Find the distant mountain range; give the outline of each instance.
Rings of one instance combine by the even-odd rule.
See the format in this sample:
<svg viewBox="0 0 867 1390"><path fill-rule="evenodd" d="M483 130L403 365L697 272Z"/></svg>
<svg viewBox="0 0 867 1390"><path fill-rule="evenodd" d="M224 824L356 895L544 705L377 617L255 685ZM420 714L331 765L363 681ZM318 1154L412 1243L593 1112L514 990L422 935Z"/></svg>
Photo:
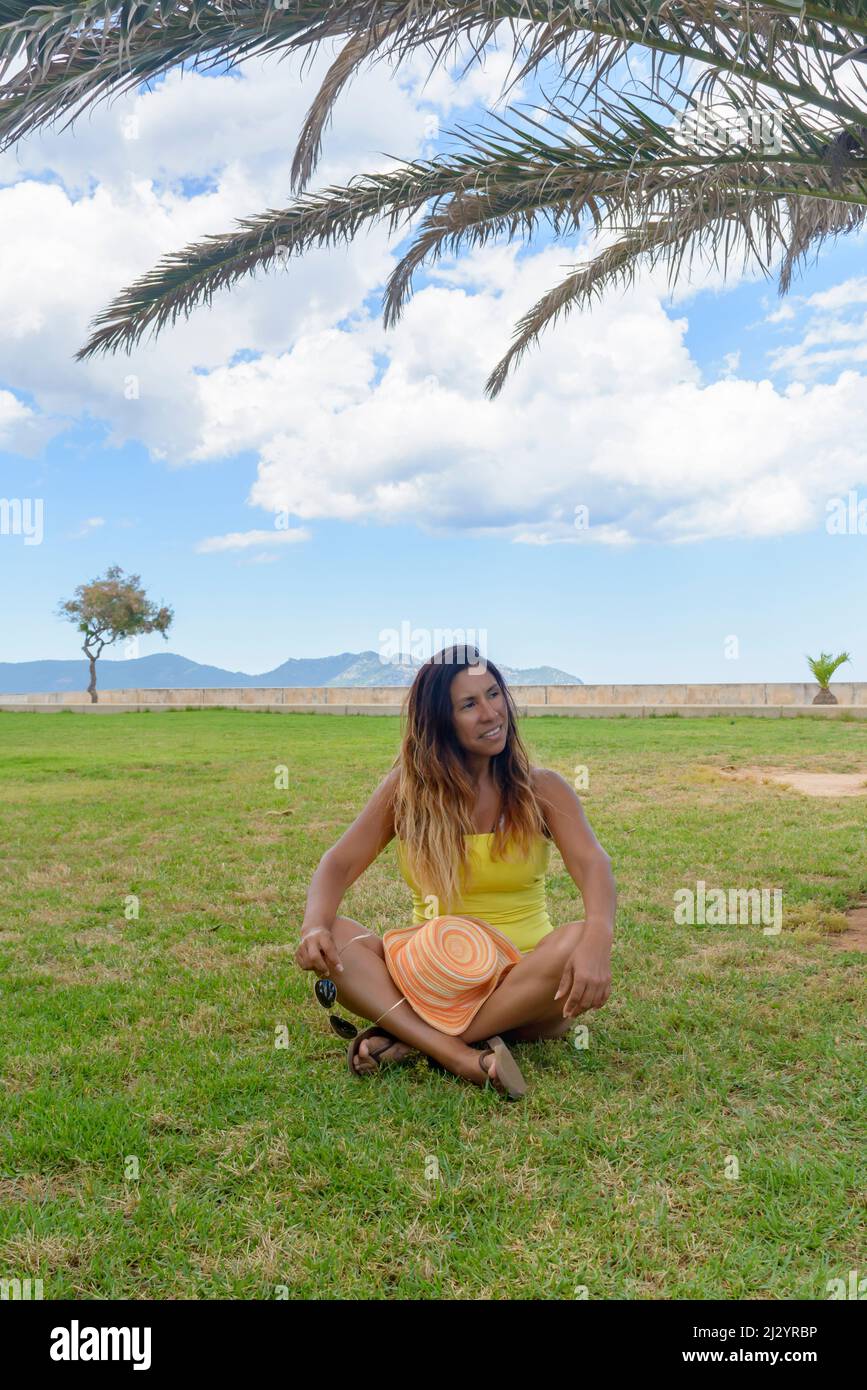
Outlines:
<svg viewBox="0 0 867 1390"><path fill-rule="evenodd" d="M127 688L172 689L215 687L225 688L409 686L422 661L406 656L398 662L383 662L375 650L320 658L291 658L270 672L254 675L201 664L169 652L125 660L100 659L97 663L97 689L114 690ZM0 693L42 693L86 690L89 680L89 666L85 660L48 660L0 664ZM517 669L496 663L510 685L582 685L581 679L552 667Z"/></svg>

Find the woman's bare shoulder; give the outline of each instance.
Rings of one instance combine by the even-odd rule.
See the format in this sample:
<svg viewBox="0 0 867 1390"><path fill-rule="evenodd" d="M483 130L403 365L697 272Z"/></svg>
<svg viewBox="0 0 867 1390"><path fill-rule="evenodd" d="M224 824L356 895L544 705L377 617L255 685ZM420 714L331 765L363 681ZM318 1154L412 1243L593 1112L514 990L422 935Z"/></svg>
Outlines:
<svg viewBox="0 0 867 1390"><path fill-rule="evenodd" d="M382 780L380 784L380 790L383 794L387 794L392 800L397 791L400 779L400 767L396 766L391 768Z"/></svg>
<svg viewBox="0 0 867 1390"><path fill-rule="evenodd" d="M550 769L543 767L531 765L530 771L531 784L534 791L544 791L551 786L553 781L557 779L560 775Z"/></svg>
<svg viewBox="0 0 867 1390"><path fill-rule="evenodd" d="M400 779L400 768L397 766L390 769L380 783L376 793L382 807L386 825L390 836L395 835L394 815Z"/></svg>
<svg viewBox="0 0 867 1390"><path fill-rule="evenodd" d="M546 838L552 838L552 813L562 810L569 799L574 798L574 792L563 776L549 767L530 767L529 776L534 794L544 821Z"/></svg>

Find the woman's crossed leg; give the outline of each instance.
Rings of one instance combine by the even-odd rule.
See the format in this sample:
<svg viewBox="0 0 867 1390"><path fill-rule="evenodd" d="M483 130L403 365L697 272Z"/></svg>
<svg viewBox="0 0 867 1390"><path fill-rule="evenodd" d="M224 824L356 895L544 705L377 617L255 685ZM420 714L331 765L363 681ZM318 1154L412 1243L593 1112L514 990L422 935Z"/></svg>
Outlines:
<svg viewBox="0 0 867 1390"><path fill-rule="evenodd" d="M563 970L583 931L584 922L571 922L553 930L511 969L460 1036L447 1035L421 1018L401 995L387 970L382 938L351 918L337 917L332 932L344 969L335 976L338 1002L362 1018L379 1021L399 1041L395 1044L379 1037L361 1042L356 1058L356 1069L362 1072L376 1070L372 1056L382 1054L395 1061L417 1047L454 1073L478 1084L485 1084L478 1053L470 1044L494 1035L509 1033L512 1041L562 1037L574 1024L561 1016L565 999L553 1000ZM482 1059L494 1080L497 1070L492 1057Z"/></svg>

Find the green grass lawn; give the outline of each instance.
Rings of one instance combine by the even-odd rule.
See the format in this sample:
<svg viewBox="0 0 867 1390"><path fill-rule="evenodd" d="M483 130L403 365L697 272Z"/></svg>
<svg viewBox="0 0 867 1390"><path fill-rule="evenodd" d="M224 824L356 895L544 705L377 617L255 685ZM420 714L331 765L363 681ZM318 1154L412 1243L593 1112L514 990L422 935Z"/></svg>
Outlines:
<svg viewBox="0 0 867 1390"><path fill-rule="evenodd" d="M42 1277L45 1298L277 1298L388 1298L525 1299L620 1298L827 1298L826 1281L864 1273L863 955L840 947L840 913L867 891L867 798L827 800L717 776L716 767L753 764L835 771L867 769L867 723L799 719L531 719L521 725L534 761L572 777L577 764L590 768L584 807L615 868L620 896L611 1001L589 1021L589 1048L577 1050L571 1038L515 1048L531 1092L518 1106L415 1062L362 1081L348 1076L342 1047L293 959L310 873L386 772L399 740L398 719L215 711L125 715L0 714L0 970L2 974L0 1278ZM702 879L710 886L782 888L785 930L765 937L760 926L675 926L673 891ZM346 896L342 912L380 930L407 920L409 899L390 846ZM554 852L548 902L555 924L580 915L577 892ZM289 767L288 791L274 789L277 766ZM138 897L139 918L124 918L127 895Z"/></svg>

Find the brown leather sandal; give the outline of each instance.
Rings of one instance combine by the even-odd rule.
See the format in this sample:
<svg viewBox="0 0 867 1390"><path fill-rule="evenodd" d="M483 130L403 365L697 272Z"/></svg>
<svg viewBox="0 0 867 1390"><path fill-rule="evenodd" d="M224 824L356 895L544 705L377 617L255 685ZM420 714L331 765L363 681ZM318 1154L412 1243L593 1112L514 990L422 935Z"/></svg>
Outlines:
<svg viewBox="0 0 867 1390"><path fill-rule="evenodd" d="M382 1028L375 1026L371 1026L356 1035L350 1043L347 1053L347 1063L350 1073L357 1078L376 1073L359 1072L354 1066L354 1061L362 1041L378 1036L386 1037L392 1044L402 1041ZM388 1049L381 1049L379 1053L371 1053L368 1060L374 1061L378 1070L384 1067L399 1066L414 1060L415 1052L410 1053L400 1059L391 1061L387 1058L380 1059L381 1054Z"/></svg>
<svg viewBox="0 0 867 1390"><path fill-rule="evenodd" d="M495 1035L486 1040L479 1055L479 1065L486 1077L486 1085L511 1100L520 1100L527 1092L527 1084L514 1058L500 1035ZM497 1080L492 1079L488 1070L482 1064L482 1059L489 1053L493 1054L497 1069Z"/></svg>

